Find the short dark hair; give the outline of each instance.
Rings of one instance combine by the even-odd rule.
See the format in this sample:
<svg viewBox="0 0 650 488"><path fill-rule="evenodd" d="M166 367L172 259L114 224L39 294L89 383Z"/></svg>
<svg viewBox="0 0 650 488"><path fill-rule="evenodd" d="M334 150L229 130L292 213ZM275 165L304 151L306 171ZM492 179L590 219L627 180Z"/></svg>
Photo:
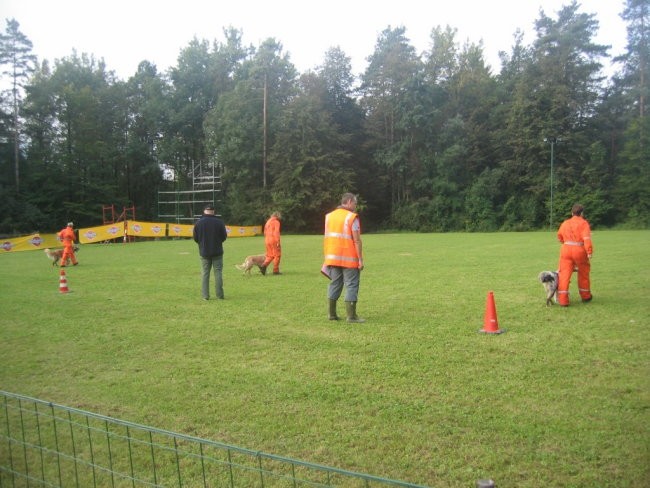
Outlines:
<svg viewBox="0 0 650 488"><path fill-rule="evenodd" d="M572 210L572 215L575 215L580 216L583 214L584 210L584 206L580 204L577 203L573 205Z"/></svg>

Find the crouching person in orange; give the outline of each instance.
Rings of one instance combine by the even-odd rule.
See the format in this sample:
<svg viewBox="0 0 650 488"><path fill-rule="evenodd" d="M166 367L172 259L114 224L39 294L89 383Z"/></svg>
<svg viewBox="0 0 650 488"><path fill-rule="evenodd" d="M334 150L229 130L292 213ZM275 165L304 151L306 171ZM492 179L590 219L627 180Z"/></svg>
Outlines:
<svg viewBox="0 0 650 488"><path fill-rule="evenodd" d="M345 300L347 321L353 323L362 323L366 321L357 315L356 310L360 280L360 272L364 269L360 224L358 215L355 211L357 204L357 197L350 193L345 193L342 197L340 206L325 216L324 251L324 267L327 272L325 273L331 280L328 287L329 313L329 320L339 320L336 310L336 305L345 285Z"/></svg>
<svg viewBox="0 0 650 488"><path fill-rule="evenodd" d="M63 242L64 250L61 259L61 267L65 267L67 263L68 259L70 259L73 265L77 266L78 263L75 256L73 247L75 240L75 235L72 222L68 222L66 227L59 232L58 235L59 239Z"/></svg>
<svg viewBox="0 0 650 488"><path fill-rule="evenodd" d="M590 261L593 251L590 226L583 216L584 208L581 204L575 204L572 208L572 217L562 223L557 234L559 240L562 244L559 265L559 280L557 294L560 306L568 306L570 302L569 297L569 285L573 271L577 268L579 293L583 302L588 302L592 300L590 285Z"/></svg>
<svg viewBox="0 0 650 488"><path fill-rule="evenodd" d="M266 257L264 262L260 267L261 274L266 274L266 267L273 261L273 275L281 275L279 267L281 258L281 247L280 222L281 216L280 212L273 212L264 227L264 231L266 252Z"/></svg>

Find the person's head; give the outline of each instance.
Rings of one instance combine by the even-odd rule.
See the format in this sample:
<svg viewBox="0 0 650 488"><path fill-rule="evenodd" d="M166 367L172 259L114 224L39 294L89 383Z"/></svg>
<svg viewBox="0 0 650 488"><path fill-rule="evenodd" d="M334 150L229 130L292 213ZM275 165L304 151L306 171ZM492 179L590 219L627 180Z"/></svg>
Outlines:
<svg viewBox="0 0 650 488"><path fill-rule="evenodd" d="M279 220L281 220L282 217L280 212L278 211L276 211L271 214L271 217L274 217L278 219Z"/></svg>
<svg viewBox="0 0 650 488"><path fill-rule="evenodd" d="M583 205L577 203L573 205L572 210L572 215L577 216L582 216L584 211L584 209Z"/></svg>
<svg viewBox="0 0 650 488"><path fill-rule="evenodd" d="M73 222L68 222L67 225L67 227L71 227L70 228L74 227Z"/></svg>
<svg viewBox="0 0 650 488"><path fill-rule="evenodd" d="M354 194L350 193L344 193L341 199L341 206L342 206L347 209L352 210L356 209L357 202L357 198Z"/></svg>
<svg viewBox="0 0 650 488"><path fill-rule="evenodd" d="M207 205L204 209L204 214L213 215L214 215L215 211L215 209L213 205Z"/></svg>

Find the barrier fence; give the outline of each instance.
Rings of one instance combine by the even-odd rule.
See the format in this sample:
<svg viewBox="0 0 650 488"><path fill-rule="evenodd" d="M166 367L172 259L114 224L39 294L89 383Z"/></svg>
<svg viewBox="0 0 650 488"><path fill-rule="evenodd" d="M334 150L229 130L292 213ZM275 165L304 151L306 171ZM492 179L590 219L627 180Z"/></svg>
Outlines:
<svg viewBox="0 0 650 488"><path fill-rule="evenodd" d="M419 485L333 468L233 446L124 421L0 390L1 405L0 436L0 488L37 486L50 487L244 487L368 487L391 486L425 488Z"/></svg>
<svg viewBox="0 0 650 488"><path fill-rule="evenodd" d="M193 238L193 225L188 224L173 224L136 221L125 221L117 223L77 229L78 242L82 244L90 244L117 241L127 242L135 238ZM43 249L51 247L59 247L63 245L57 234L47 234L35 233L29 235L0 239L0 254ZM248 237L262 235L262 226L242 226L226 225L226 230L229 238L238 237Z"/></svg>

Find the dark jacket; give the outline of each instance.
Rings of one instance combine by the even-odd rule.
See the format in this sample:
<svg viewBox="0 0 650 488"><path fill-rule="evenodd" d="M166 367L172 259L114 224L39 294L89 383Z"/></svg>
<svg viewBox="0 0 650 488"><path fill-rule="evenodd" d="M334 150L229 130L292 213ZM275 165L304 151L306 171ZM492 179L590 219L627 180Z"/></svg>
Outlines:
<svg viewBox="0 0 650 488"><path fill-rule="evenodd" d="M220 256L224 253L222 244L227 238L227 231L224 223L221 219L213 215L205 214L194 224L193 235L194 241L198 243L199 247L199 253L201 257L208 258Z"/></svg>

